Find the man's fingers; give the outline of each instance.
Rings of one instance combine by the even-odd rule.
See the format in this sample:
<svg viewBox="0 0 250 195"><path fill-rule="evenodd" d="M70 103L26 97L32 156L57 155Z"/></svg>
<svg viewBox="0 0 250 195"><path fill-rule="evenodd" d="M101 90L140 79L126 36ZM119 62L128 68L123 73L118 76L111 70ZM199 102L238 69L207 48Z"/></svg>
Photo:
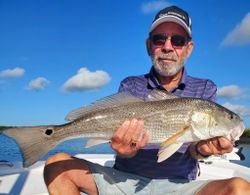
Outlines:
<svg viewBox="0 0 250 195"><path fill-rule="evenodd" d="M124 143L126 144L130 144L132 140L134 132L136 131L138 123L138 120L136 119L132 119L126 132L123 138Z"/></svg>
<svg viewBox="0 0 250 195"><path fill-rule="evenodd" d="M137 151L138 150L143 147L147 144L149 140L149 133L144 131L144 121L142 120L133 119L130 121L128 120L123 123L116 131L111 138L112 144L111 142L111 147L116 151L119 156L126 156L126 157L135 155Z"/></svg>
<svg viewBox="0 0 250 195"><path fill-rule="evenodd" d="M139 121L135 124L137 125L135 128L133 133L131 137L131 141L136 141L136 142L141 140L143 135L144 125L144 121L142 120L137 120Z"/></svg>
<svg viewBox="0 0 250 195"><path fill-rule="evenodd" d="M121 141L125 135L130 125L130 121L127 120L116 130L111 139L114 140Z"/></svg>
<svg viewBox="0 0 250 195"><path fill-rule="evenodd" d="M209 155L218 154L222 154L227 153L232 151L233 147L231 142L227 139L223 137L214 137L216 138L207 139L209 140L200 141L199 145L200 147L200 151L205 154L211 154Z"/></svg>
<svg viewBox="0 0 250 195"><path fill-rule="evenodd" d="M210 154L214 154L217 153L217 150L212 140L210 140L208 141L207 139L206 144L208 148L208 152L210 152Z"/></svg>
<svg viewBox="0 0 250 195"><path fill-rule="evenodd" d="M219 150L223 153L225 153L232 152L233 148L233 144L227 139L223 137L218 137L217 141L218 143L218 150Z"/></svg>
<svg viewBox="0 0 250 195"><path fill-rule="evenodd" d="M142 135L142 138L138 144L138 148L142 148L146 146L146 145L149 141L150 139L150 135L148 131L144 131L146 132Z"/></svg>

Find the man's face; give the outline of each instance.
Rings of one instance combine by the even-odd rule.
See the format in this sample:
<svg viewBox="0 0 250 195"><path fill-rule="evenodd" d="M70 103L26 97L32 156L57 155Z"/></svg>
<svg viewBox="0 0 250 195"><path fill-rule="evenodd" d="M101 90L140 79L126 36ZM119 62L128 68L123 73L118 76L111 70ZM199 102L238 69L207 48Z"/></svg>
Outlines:
<svg viewBox="0 0 250 195"><path fill-rule="evenodd" d="M155 69L158 74L162 76L173 76L182 70L185 62L191 53L193 46L193 42L187 40L188 36L185 30L179 25L171 22L166 22L168 23L163 23L156 27L151 34L150 38L147 42L148 51L151 57L152 62ZM183 41L185 42L183 45Z"/></svg>

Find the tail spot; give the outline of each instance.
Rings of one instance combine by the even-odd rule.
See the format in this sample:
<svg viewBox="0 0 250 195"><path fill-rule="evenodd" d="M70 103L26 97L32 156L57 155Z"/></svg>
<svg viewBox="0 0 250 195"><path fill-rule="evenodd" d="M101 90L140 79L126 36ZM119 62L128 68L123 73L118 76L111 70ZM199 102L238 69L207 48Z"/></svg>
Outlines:
<svg viewBox="0 0 250 195"><path fill-rule="evenodd" d="M49 136L53 133L53 130L51 129L46 129L45 134Z"/></svg>

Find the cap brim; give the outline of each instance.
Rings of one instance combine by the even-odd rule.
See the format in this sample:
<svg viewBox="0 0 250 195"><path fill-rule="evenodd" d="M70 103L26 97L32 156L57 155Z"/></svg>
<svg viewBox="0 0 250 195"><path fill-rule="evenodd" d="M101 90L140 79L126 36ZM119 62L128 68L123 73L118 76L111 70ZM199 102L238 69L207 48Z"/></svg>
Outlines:
<svg viewBox="0 0 250 195"><path fill-rule="evenodd" d="M183 21L177 17L168 15L169 16L166 16L159 18L155 21L153 23L151 26L149 33L150 31L150 33L159 25L165 22L173 22L178 24L183 27L186 32L187 32L190 37L192 37L191 34L191 29L186 25L184 21Z"/></svg>

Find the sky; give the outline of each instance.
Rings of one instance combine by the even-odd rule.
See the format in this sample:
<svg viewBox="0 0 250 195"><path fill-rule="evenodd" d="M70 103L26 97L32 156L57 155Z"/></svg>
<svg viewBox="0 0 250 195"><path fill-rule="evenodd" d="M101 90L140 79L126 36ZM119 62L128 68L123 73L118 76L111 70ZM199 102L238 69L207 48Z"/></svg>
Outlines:
<svg viewBox="0 0 250 195"><path fill-rule="evenodd" d="M146 51L145 42L150 26L157 11L169 5L176 5L187 11L192 18L194 47L193 53L185 65L188 74L197 77L210 79L218 85L217 102L237 113L243 118L246 126L250 127L250 40L250 1L215 0L193 1L174 0L170 1L158 0L154 1L140 0L50 0L0 0L0 118L0 125L13 125L18 126L56 124L66 123L65 117L70 111L117 92L121 80L128 76L135 75L140 75L148 72L151 66L151 61Z"/></svg>

